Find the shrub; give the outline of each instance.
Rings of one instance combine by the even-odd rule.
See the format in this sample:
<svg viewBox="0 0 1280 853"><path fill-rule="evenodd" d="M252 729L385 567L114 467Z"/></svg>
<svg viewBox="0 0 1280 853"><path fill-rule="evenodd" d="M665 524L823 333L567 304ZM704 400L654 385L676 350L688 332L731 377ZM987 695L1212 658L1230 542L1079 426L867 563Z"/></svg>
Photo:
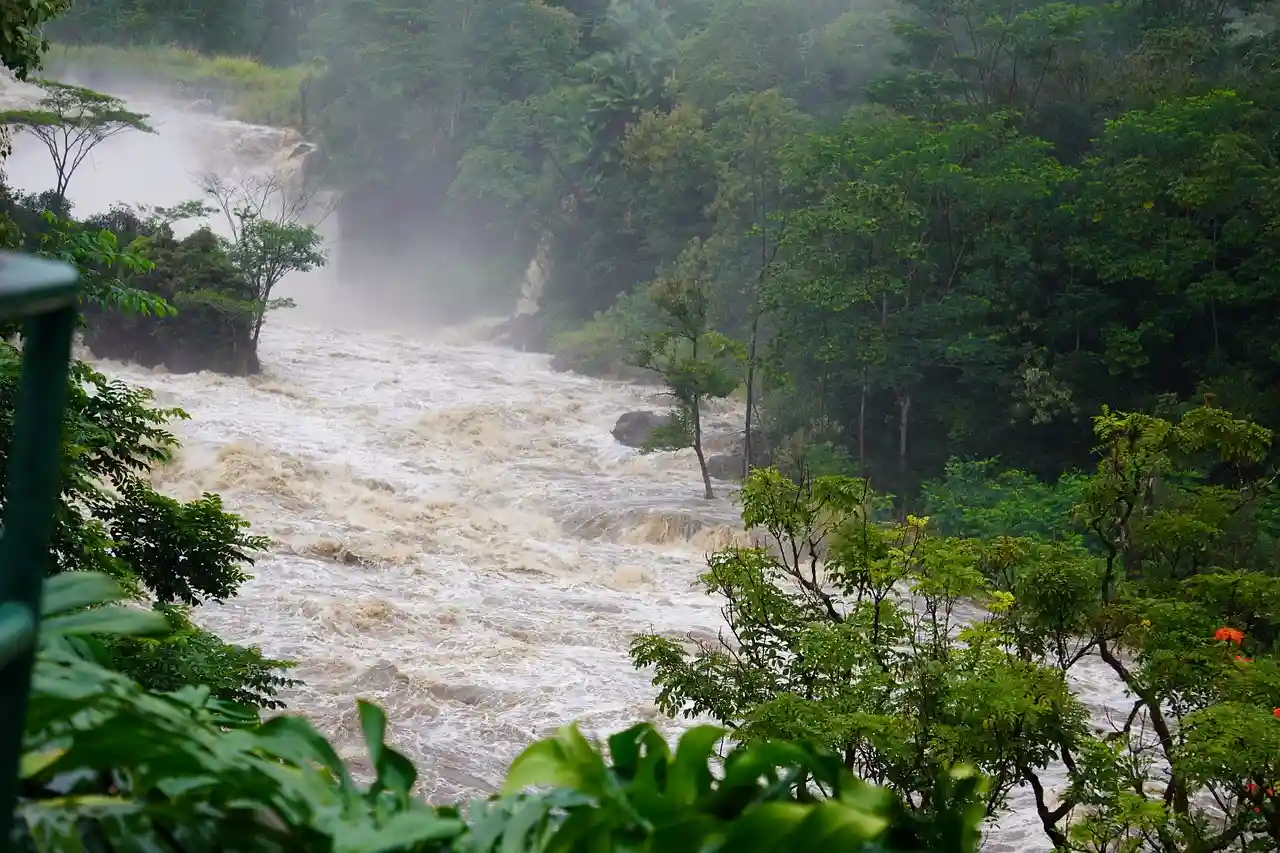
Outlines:
<svg viewBox="0 0 1280 853"><path fill-rule="evenodd" d="M640 370L631 363L646 334L658 328L660 324L656 308L646 292L642 289L634 293L624 294L606 311L597 313L595 317L580 328L560 333L552 338L550 348L558 367L593 376L608 378L652 377L649 371Z"/></svg>

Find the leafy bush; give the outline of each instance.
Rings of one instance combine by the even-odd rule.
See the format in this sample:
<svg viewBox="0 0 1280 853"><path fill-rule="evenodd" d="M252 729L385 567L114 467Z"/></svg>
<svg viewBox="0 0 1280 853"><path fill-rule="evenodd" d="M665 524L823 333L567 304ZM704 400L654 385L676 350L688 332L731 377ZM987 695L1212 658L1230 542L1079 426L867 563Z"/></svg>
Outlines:
<svg viewBox="0 0 1280 853"><path fill-rule="evenodd" d="M743 521L772 540L768 548L728 548L710 556L702 581L707 592L722 598L729 631L716 642L681 643L660 635L640 636L631 647L635 664L654 669L659 708L672 715L710 715L747 743L774 738L815 740L841 756L848 770L885 785L926 814L933 807L928 788L956 759L971 762L990 779L986 806L997 817L1015 786L1030 787L1043 830L1056 849L1074 851L1276 850L1280 840L1280 656L1280 592L1274 550L1262 557L1272 519L1271 431L1212 407L1199 407L1175 421L1104 409L1095 420L1097 470L1050 489L1019 474L990 478L983 466L953 466L957 482L980 492L973 513L955 497L953 524L983 531L984 539L935 535L928 519L879 522L867 483L847 477L824 477L799 485L772 469L756 470L743 486ZM1130 697L1131 707L1098 732L1071 682L1085 660L1106 669ZM1040 774L1058 761L1067 770L1066 790L1048 793Z"/></svg>
<svg viewBox="0 0 1280 853"><path fill-rule="evenodd" d="M129 361L149 367L162 365L177 373L209 370L230 375L256 374L260 367L252 334L256 306L253 291L230 256L223 241L204 226L179 240L162 216L141 217L134 210L118 205L110 213L86 219L85 227L117 235L118 240L138 248L149 262L146 268L127 277L130 287L164 301L172 309L162 313L134 311L130 307L86 305L84 343L99 357Z"/></svg>
<svg viewBox="0 0 1280 853"><path fill-rule="evenodd" d="M563 332L552 337L550 345L557 366L588 375L610 378L641 377L652 378L650 373L633 366L634 357L647 335L662 325L657 310L647 292L641 290L620 297L615 304L578 329Z"/></svg>
<svg viewBox="0 0 1280 853"><path fill-rule="evenodd" d="M301 718L283 715L260 725L201 686L157 694L93 661L94 635L164 631L157 615L100 604L121 593L105 575L72 572L47 581L44 622L27 729L17 836L23 848L36 850L335 851L453 851L460 853L623 850L662 853L829 851L968 853L977 849L982 779L963 769L947 776L936 792L936 816L924 821L902 806L893 795L850 776L838 759L799 745L772 742L733 749L720 763L714 752L725 730L703 725L684 734L674 752L650 725L639 725L608 738L607 755L571 725L526 749L514 762L501 795L455 807L434 808L412 796L417 771L385 741L387 718L378 707L359 701L359 716L375 777L369 785L358 784L330 744Z"/></svg>
<svg viewBox="0 0 1280 853"><path fill-rule="evenodd" d="M923 484L922 493L925 512L944 534L989 539L1001 536L1030 537L1045 539L1072 538L1080 531L1071 521L1071 509L1079 501L1085 478L1079 475L1064 475L1056 484L1048 484L1020 470L1002 470L997 460L952 460L946 464L944 477Z"/></svg>

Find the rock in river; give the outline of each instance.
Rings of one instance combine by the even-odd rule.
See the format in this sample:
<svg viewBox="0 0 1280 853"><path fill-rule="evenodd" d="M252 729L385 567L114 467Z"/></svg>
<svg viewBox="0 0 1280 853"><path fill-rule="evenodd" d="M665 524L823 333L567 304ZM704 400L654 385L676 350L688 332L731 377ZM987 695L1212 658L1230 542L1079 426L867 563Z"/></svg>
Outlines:
<svg viewBox="0 0 1280 853"><path fill-rule="evenodd" d="M629 447L642 448L654 430L667 425L672 421L671 416L649 411L634 411L625 413L619 417L611 433L618 442Z"/></svg>

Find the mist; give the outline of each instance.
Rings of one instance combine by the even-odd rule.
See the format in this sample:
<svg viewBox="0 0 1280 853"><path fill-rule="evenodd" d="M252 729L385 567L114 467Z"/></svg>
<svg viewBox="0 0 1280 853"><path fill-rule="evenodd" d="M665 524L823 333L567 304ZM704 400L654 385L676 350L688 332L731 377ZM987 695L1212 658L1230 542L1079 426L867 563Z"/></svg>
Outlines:
<svg viewBox="0 0 1280 853"><path fill-rule="evenodd" d="M139 208L167 207L204 198L200 177L211 173L233 182L245 174L283 174L295 165L287 161L302 139L295 131L236 120L207 100L190 98L177 86L147 84L132 76L114 77L100 68L58 68L57 80L82 85L122 98L131 111L144 114L156 133L127 131L97 143L73 175L67 194L76 218L105 213L122 204ZM335 212L336 195L310 185L322 198L310 220L322 234L329 263L315 271L289 274L278 287L278 297L292 299L297 307L285 310L302 321L325 325L406 331L436 328L441 324L432 312L432 282L448 289L458 277L435 274L426 254L416 259L401 254L390 263L343 242ZM16 190L35 194L54 187L56 172L48 151L37 138L16 132L5 174ZM39 99L39 89L6 78L1 95L9 108L29 105ZM185 220L173 225L180 236L206 224L223 237L230 234L221 214L202 219Z"/></svg>

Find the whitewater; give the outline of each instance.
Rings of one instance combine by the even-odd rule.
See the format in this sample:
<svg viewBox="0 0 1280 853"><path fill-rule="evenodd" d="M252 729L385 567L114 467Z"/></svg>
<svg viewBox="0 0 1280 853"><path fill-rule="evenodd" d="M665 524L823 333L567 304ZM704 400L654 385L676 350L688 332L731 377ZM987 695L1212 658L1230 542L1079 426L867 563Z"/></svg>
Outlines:
<svg viewBox="0 0 1280 853"><path fill-rule="evenodd" d="M424 795L439 802L494 790L519 749L574 719L590 732L605 733L648 719L674 736L687 722L658 718L650 674L632 669L627 646L638 632L713 639L723 624L718 602L694 587L708 550L744 538L726 483L715 501L704 501L692 452L642 455L615 442L609 430L625 411L662 407L656 389L551 371L547 358L477 343L483 326L432 332L387 320L394 312L361 303L358 281L338 281L329 270L285 282L299 308L271 315L260 342L264 373L244 380L203 373L180 375L97 359L106 374L153 389L158 404L183 407L192 418L172 425L184 446L173 464L153 474L158 489L185 500L213 491L275 543L235 599L198 608L196 621L223 637L298 662L291 674L303 684L284 693L290 711L306 715L359 767L362 750L354 703L357 696L383 705L393 721L393 741L420 766ZM99 147L70 183L78 215L101 211L118 201L166 205L197 197L196 174L273 167L298 140L288 132L238 123L159 97L130 98L132 107L152 113L159 133L116 137ZM1021 851L1048 849L1032 810L1024 797L990 834L988 850ZM53 185L47 152L21 137L7 166L10 183L32 192ZM1123 700L1103 673L1086 674L1085 698L1100 711ZM710 412L711 443L724 445L741 417L734 404Z"/></svg>

